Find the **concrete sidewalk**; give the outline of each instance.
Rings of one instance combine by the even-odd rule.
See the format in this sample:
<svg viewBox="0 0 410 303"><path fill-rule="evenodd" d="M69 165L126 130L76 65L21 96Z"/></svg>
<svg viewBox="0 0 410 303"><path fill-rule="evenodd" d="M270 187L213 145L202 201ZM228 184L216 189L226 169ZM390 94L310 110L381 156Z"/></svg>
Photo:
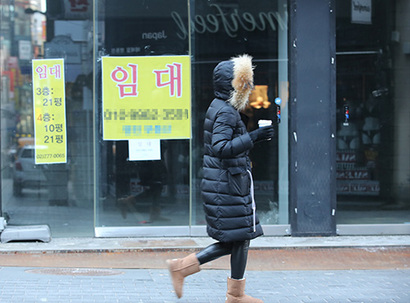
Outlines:
<svg viewBox="0 0 410 303"><path fill-rule="evenodd" d="M0 253L27 252L77 252L138 250L149 249L153 250L170 249L179 250L203 248L216 241L208 237L166 237L162 238L158 237L148 238L81 238L53 238L49 243L35 242L13 242L0 244ZM278 237L271 237L263 236L251 241L251 248L256 249L289 248L319 248L364 247L410 247L410 235L395 235L390 236L346 236L324 237L292 237L288 236Z"/></svg>
<svg viewBox="0 0 410 303"><path fill-rule="evenodd" d="M180 300L175 297L167 270L161 269L77 269L14 267L0 267L0 303L19 303L23 302L34 303L48 302L57 303L77 302L82 303L132 303L142 302L147 303L192 302L213 303L224 302L226 290L226 281L229 271L223 270L204 270L194 275L187 277L184 287L184 295ZM373 303L410 303L410 270L343 270L341 271L249 271L246 275L246 293L262 300L266 303L285 303L313 302L350 303L354 302Z"/></svg>
<svg viewBox="0 0 410 303"><path fill-rule="evenodd" d="M74 267L85 268L127 268L162 269L166 267L165 259L180 257L192 252L196 252L214 242L211 238L190 238L55 238L49 243L8 243L0 245L0 266ZM261 237L252 241L249 255L248 270L262 271L267 270L343 270L356 269L360 270L369 269L410 269L410 236L367 236L341 237L308 237L304 238L284 237ZM207 263L203 268L210 269L229 269L229 256Z"/></svg>
<svg viewBox="0 0 410 303"><path fill-rule="evenodd" d="M178 300L174 294L168 272L165 268L165 259L179 257L199 250L214 242L211 238L114 238L107 239L94 238L57 238L48 243L14 243L0 244L0 303L42 302L63 303L69 302L88 303L103 303L107 302L133 303L206 302L210 303L225 302L226 280L229 275L229 256L223 257L202 266L202 271L186 279L183 298ZM354 302L375 303L410 303L410 236L358 236L354 237L320 237L314 238L262 237L252 241L247 268L247 293L268 303L284 302L289 303L312 302L350 303Z"/></svg>

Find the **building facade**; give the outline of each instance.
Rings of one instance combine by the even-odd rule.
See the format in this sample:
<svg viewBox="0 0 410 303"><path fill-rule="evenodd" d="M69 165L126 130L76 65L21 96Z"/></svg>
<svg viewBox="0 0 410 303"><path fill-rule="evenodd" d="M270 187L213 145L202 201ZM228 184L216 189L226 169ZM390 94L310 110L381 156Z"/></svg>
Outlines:
<svg viewBox="0 0 410 303"><path fill-rule="evenodd" d="M273 140L256 145L251 153L258 215L266 235L316 236L358 234L410 234L410 105L407 99L410 94L410 4L404 0L356 0L346 1L262 0L254 2L235 0L224 1L164 0L141 1L121 0L77 0L43 1L1 0L1 212L10 224L49 224L53 237L89 237L198 236L206 235L200 188L203 150L202 130L205 112L213 97L212 72L217 63L243 53L251 54L255 67L255 87L244 113L248 118L248 131L257 128L259 120L274 120L276 133ZM189 85L180 93L188 96L188 107L179 109L159 94L159 89L173 89L178 77L187 77ZM162 58L169 58L168 68L144 73L142 61L152 70ZM146 125L144 121L156 119L159 108L170 125ZM50 70L56 81L43 85L40 72ZM150 78L156 75L157 83L148 97L143 97ZM122 97L118 101L107 83L112 80L117 83L114 89L122 90ZM168 136L175 123L181 123L181 135ZM178 66L179 59L188 61L180 74L171 74ZM51 151L61 149L62 160L56 160ZM109 137L118 125L123 136ZM110 109L110 104L120 104L118 111ZM57 65L64 76L56 79Z"/></svg>

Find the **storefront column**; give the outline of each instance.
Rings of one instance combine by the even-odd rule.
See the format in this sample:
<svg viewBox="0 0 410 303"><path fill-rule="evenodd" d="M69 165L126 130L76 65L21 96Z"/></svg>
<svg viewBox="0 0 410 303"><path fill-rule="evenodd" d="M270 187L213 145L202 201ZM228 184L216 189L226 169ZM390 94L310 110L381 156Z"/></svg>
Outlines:
<svg viewBox="0 0 410 303"><path fill-rule="evenodd" d="M278 188L279 204L279 224L289 224L289 169L288 165L289 161L288 144L289 122L288 117L289 105L288 62L288 28L278 28L278 54L279 60L278 67L279 81L278 85L279 89L279 96L281 99L281 121L278 127L278 148L279 184ZM279 15L287 15L288 11L287 4L287 0L279 0L278 5Z"/></svg>
<svg viewBox="0 0 410 303"><path fill-rule="evenodd" d="M410 104L408 100L408 81L410 77L410 27L408 24L408 18L410 11L410 4L408 1L400 0L396 2L396 35L399 35L395 50L394 80L396 79L394 88L395 106L394 120L395 136L394 140L395 158L393 175L394 189L396 198L399 204L403 204L407 203L410 193L410 177L408 172L410 171L410 119Z"/></svg>
<svg viewBox="0 0 410 303"><path fill-rule="evenodd" d="M290 73L289 124L289 146L290 150L289 167L290 182L289 197L289 207L292 236L320 235L321 236L332 235L336 233L335 215L336 209L336 196L335 159L336 149L335 140L336 122L335 113L336 107L335 88L336 84L335 39L335 1L306 0L292 0L290 10L290 31L289 52L290 60L289 69Z"/></svg>

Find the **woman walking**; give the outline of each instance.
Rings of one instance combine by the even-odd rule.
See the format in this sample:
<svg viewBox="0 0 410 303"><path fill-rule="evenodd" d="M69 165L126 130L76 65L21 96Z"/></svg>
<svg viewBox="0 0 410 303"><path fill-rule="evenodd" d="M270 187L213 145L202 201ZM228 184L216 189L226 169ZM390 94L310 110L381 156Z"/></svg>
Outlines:
<svg viewBox="0 0 410 303"><path fill-rule="evenodd" d="M167 261L176 295L181 298L184 278L199 271L201 265L225 255L231 254L231 276L227 281L228 288L226 296L226 302L258 303L263 301L244 295L245 283L244 275L246 266L250 240L264 234L255 212L256 208L253 195L253 182L251 172L251 163L248 155L255 143L270 139L274 133L273 126L266 126L248 133L239 113L247 106L249 94L253 88L253 73L252 58L248 55L243 55L219 63L214 70L213 74L215 97L207 111L204 124L204 146L205 150L203 165L202 195L206 217L208 235L218 241L197 253L191 254L184 258Z"/></svg>

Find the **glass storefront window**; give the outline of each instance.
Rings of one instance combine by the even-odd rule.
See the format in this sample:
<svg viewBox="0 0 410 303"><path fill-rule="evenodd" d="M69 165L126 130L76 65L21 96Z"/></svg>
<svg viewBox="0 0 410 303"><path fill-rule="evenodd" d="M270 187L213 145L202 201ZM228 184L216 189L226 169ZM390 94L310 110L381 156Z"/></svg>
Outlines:
<svg viewBox="0 0 410 303"><path fill-rule="evenodd" d="M92 91L93 71L91 46L88 39L92 31L92 5L81 5L74 7L67 1L30 1L30 8L27 1L13 0L15 1L1 1L1 47L0 51L1 71L1 210L9 225L26 225L49 224L53 237L93 236L93 165L92 134L93 126ZM63 86L62 92L57 92L56 81L36 86L34 82L39 73L60 79ZM57 155L55 151L66 144L66 149L62 153L66 159L62 162L56 161ZM58 117L54 115L54 108L65 108L65 114ZM37 75L32 71L33 62L41 62ZM35 96L40 97L40 103L32 103ZM62 65L54 62L55 58L64 60ZM48 152L40 153L40 147Z"/></svg>
<svg viewBox="0 0 410 303"><path fill-rule="evenodd" d="M6 0L1 2L2 24L1 31L1 209L9 224L49 224L54 237L142 235L190 235L194 226L204 231L205 226L200 187L203 147L202 135L204 114L213 97L212 72L217 63L243 53L253 55L255 67L255 88L245 113L248 117L248 131L254 130L261 119L277 120L280 113L281 122L276 127L275 139L255 146L251 153L259 217L264 225L288 225L288 90L287 57L288 9L286 0L267 0L251 3L241 0L219 1L172 1L158 0L146 1L116 0L95 1L43 0L34 1ZM182 75L190 75L190 108L164 108L169 120L182 120L189 116L191 134L140 143L122 138L104 139L106 117L126 121L127 115L147 119L155 114L137 104L129 111L105 111L104 97L110 99L104 84L103 58L161 58L188 58L190 69L182 69ZM139 74L135 64L124 66L120 64L108 74L122 91L122 98L142 91L138 79L148 79L148 74ZM156 86L171 90L170 69L176 69L172 79L178 81L179 63L173 61L164 67L149 75L156 78ZM39 85L46 69L64 87L57 97L57 81ZM167 125L151 125L153 131L168 135L174 123ZM138 133L138 124L121 125L123 133ZM55 161L54 148L63 146L64 161ZM62 116L56 117L50 106L64 108ZM150 102L154 105L164 101L154 96ZM139 158L142 145L148 158ZM274 99L282 101L278 107ZM53 160L43 160L50 156Z"/></svg>
<svg viewBox="0 0 410 303"><path fill-rule="evenodd" d="M188 226L205 226L200 188L203 147L203 121L206 109L214 97L212 79L212 72L217 63L244 52L254 56L256 89L251 98L251 102L245 113L249 116L248 130L257 129L257 121L261 119L275 120L280 111L274 101L279 96L282 100L282 123L277 127L278 135L271 141L256 146L251 154L259 215L263 224L288 224L287 177L287 25L287 1L263 1L252 5L245 1L174 1L172 6L167 5L168 1L124 1L97 2L98 41L96 45L98 60L105 56L116 57L145 57L189 55L191 60L192 126L192 136L190 140L160 139L161 160L129 161L130 143L126 140L118 141L102 140L103 116L100 108L102 91L100 75L96 76L98 100L96 132L97 208L96 220L97 234L123 234L133 233L150 234L155 230L159 233L189 233ZM278 179L281 171L282 182ZM96 68L101 73L99 64Z"/></svg>
<svg viewBox="0 0 410 303"><path fill-rule="evenodd" d="M146 160L135 160L131 155L133 143L129 140L103 140L105 112L103 114L101 104L109 101L102 98L102 91L108 87L102 87L101 74L106 71L101 69L101 57L109 57L119 62L120 57L125 57L129 60L138 60L143 57L154 62L159 56L169 56L171 65L181 55L189 56L189 40L178 38L180 27L188 28L188 6L185 0L173 1L171 7L167 1L113 1L98 1L98 13L97 18L99 25L97 33L99 40L96 46L98 55L97 75L98 107L96 111L96 157L97 184L96 225L98 235L100 230L111 231L115 234L123 233L131 235L136 233L126 228L143 227L163 227L182 226L182 233L188 234L190 201L190 139L167 139L166 134L152 137L158 144L157 150L159 154L157 158L149 156ZM135 95L118 101L124 104L134 102L133 110L142 110L133 118L124 118L130 125L129 136L139 144L146 144L138 138L149 132L144 124L144 120L150 119L153 113L161 112L164 100L156 98L159 86L144 95L142 85L151 85L156 78L152 71L142 71L139 63L135 83L139 86ZM159 79L165 85L175 85L168 74ZM151 122L156 134L158 119ZM127 66L118 64L126 74ZM182 73L190 73L189 69L183 69ZM122 78L121 72L117 78ZM177 78L178 74L171 74ZM141 153L140 146L137 152ZM179 117L173 116L171 120Z"/></svg>
<svg viewBox="0 0 410 303"><path fill-rule="evenodd" d="M194 118L193 133L197 134L192 138L193 144L193 174L192 178L193 186L193 225L205 225L200 189L203 147L203 121L207 108L214 97L212 77L212 72L217 63L238 54L247 53L254 57L255 73L255 89L250 98L250 103L244 112L249 119L247 123L248 131L258 128L258 120L265 119L276 121L277 107L273 100L278 97L283 99L282 110L282 120L275 132L280 133L271 141L262 143L255 146L250 155L252 161L258 214L263 224L288 224L287 177L287 41L287 8L286 1L259 1L255 3L244 1L197 1L191 5L192 35L193 96L193 108Z"/></svg>
<svg viewBox="0 0 410 303"><path fill-rule="evenodd" d="M53 1L49 0L2 0L0 45L1 103L1 190L0 209L9 224L28 225L49 224L53 237L175 235L205 235L205 225L200 188L202 169L204 115L214 96L212 73L218 62L245 53L252 55L255 66L255 88L246 111L248 131L254 130L261 119L277 120L280 112L281 122L275 126L276 136L270 141L256 145L251 152L258 215L269 234L277 227L289 225L288 176L288 45L297 45L288 41L288 0L263 0L252 3L242 0L176 1L156 0ZM410 127L408 94L409 56L408 1L361 0L349 1L336 0L336 103L337 225L372 224L405 224L410 222ZM120 107L118 112L105 108L114 101L125 105L128 96L136 97L151 85L157 90L143 106L137 99L131 107ZM170 62L149 71L139 70L134 61L123 66L124 57L159 64L160 58L170 58ZM119 131L129 136L143 132L156 134L151 142L104 135ZM117 101L103 82L111 78L120 96ZM157 117L159 110L170 123L148 124L143 122ZM119 63L106 73L103 63L107 58ZM56 81L39 85L47 69ZM170 99L164 99L159 90L168 90ZM174 100L185 100L182 106L175 106ZM57 108L64 108L63 114L56 112ZM179 129L178 134L171 136L174 129ZM60 154L64 156L62 161L56 161Z"/></svg>
<svg viewBox="0 0 410 303"><path fill-rule="evenodd" d="M404 1L337 1L337 124L338 128L337 139L337 192L338 224L389 224L410 222L410 195L409 140L410 136L409 109L407 98L409 92L407 83L409 76L409 56L404 46L410 30L406 27L408 6Z"/></svg>

